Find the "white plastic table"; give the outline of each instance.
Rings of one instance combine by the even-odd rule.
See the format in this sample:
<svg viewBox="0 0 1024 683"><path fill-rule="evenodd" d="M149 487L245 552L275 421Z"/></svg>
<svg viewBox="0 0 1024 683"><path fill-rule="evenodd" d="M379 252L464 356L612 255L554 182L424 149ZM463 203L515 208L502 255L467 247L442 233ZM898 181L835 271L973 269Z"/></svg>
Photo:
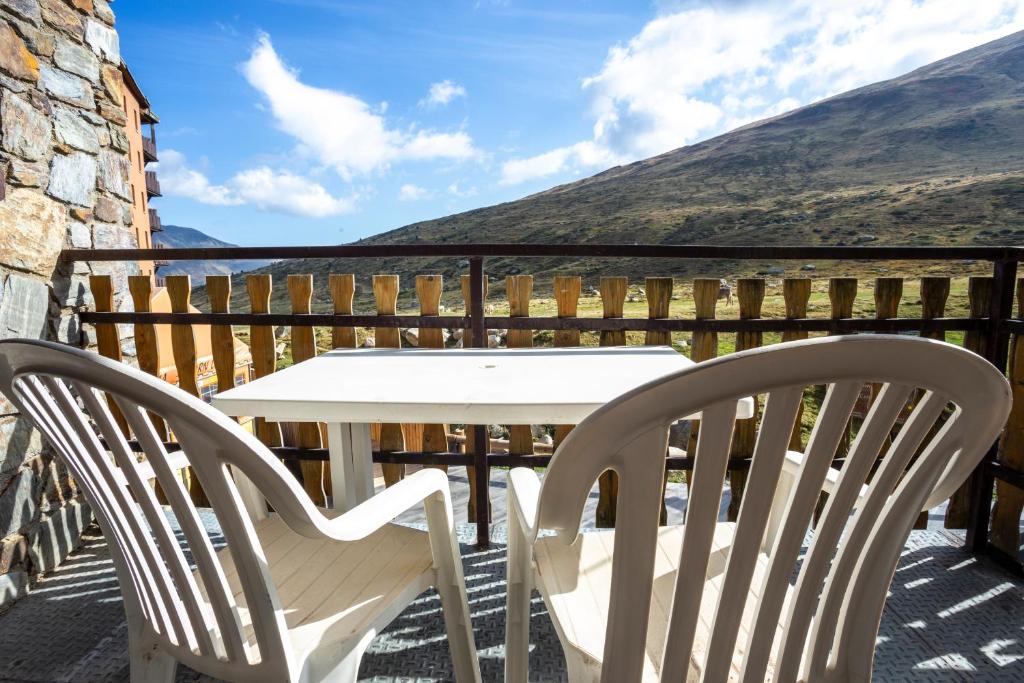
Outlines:
<svg viewBox="0 0 1024 683"><path fill-rule="evenodd" d="M327 422L334 506L347 510L374 495L370 423L576 424L613 398L658 377L693 366L693 362L668 347L601 347L561 349L364 349L332 351L219 394L213 397L213 405L229 416L254 416L277 422ZM751 398L739 404L737 418L749 418L754 412Z"/></svg>

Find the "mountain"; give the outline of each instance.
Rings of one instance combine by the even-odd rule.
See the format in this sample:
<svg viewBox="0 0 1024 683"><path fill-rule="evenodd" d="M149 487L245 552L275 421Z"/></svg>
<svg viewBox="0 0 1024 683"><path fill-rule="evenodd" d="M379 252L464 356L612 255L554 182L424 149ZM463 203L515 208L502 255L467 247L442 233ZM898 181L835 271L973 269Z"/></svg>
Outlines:
<svg viewBox="0 0 1024 683"><path fill-rule="evenodd" d="M850 91L706 140L510 202L410 225L369 238L364 243L540 242L545 243L657 243L743 245L832 245L855 244L951 245L1024 242L1024 35L1023 31L942 60L896 78ZM545 290L554 271L582 273L590 285L597 274L741 275L766 266L760 263L629 262L624 260L560 262L546 259L488 259L487 272L498 277L491 290L501 293L506 272L535 273L538 291ZM317 277L316 301L322 309L327 301L326 273L356 271L364 298L370 272L397 272L405 276L428 272L442 272L451 297L465 268L449 259L412 261L392 259L364 263L316 260L276 262L263 270L278 275L313 272ZM403 276L402 293L411 295L412 283ZM278 285L274 299L286 301L286 292ZM801 264L785 263L794 272Z"/></svg>
<svg viewBox="0 0 1024 683"><path fill-rule="evenodd" d="M193 283L202 285L206 275L228 275L250 271L268 265L273 261L220 260L222 261L170 261L169 265L159 268L159 276L188 274L192 277ZM167 224L163 224L162 230L153 233L154 244L174 248L232 247L237 245L222 241L193 228Z"/></svg>

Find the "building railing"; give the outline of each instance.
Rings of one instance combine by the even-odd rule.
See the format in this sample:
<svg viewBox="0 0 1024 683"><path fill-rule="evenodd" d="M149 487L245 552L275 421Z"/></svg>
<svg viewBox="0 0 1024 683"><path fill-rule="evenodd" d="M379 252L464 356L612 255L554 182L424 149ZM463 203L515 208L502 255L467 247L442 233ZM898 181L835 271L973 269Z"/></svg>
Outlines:
<svg viewBox="0 0 1024 683"><path fill-rule="evenodd" d="M149 197L157 197L161 196L161 190L156 171L145 171L145 184L147 193Z"/></svg>
<svg viewBox="0 0 1024 683"><path fill-rule="evenodd" d="M154 138L142 136L142 149L145 162L158 162L156 142Z"/></svg>
<svg viewBox="0 0 1024 683"><path fill-rule="evenodd" d="M1015 247L737 247L662 245L405 244L304 247L240 247L185 249L83 249L63 251L65 261L209 260L238 259L447 257L468 261L468 274L460 276L466 312L462 315L439 314L440 277L429 275L428 301L421 296L421 315L396 314L397 276L374 276L377 310L374 314L353 313L354 280L352 275L332 275L330 285L335 313L309 313L308 303L288 313L269 313L270 275L247 275L252 314L229 313L230 280L226 275L206 278L211 312L188 313L190 282L186 276L167 276L172 313L151 313L136 304L135 312L113 312L112 300L96 302L96 311L80 313L81 322L104 328L100 353L120 355L109 340L119 324L182 326L208 323L229 341L233 326L251 326L250 343L253 359L275 357L274 326L330 327L335 347L355 345L355 328L376 327L379 347L385 337L398 338L392 328L463 329L465 346L488 347L488 330L555 330L554 345L579 345L579 332L599 332L602 344L625 344L626 332L646 332L645 343L671 344L671 332L693 332L691 357L698 362L717 355L717 333L737 332L736 350L762 345L764 332L781 332L783 340L806 337L810 333L899 332L941 338L949 331L965 332L964 344L1005 372L1011 341L1016 352L1024 327L1023 314L1013 312L1014 296L1024 294L1024 280L1017 282L1017 271L1024 249ZM714 310L720 293L719 278L697 278L692 282L696 319L669 318L673 278L646 278L647 318L623 317L627 283L624 277L601 277L600 295L604 318L577 316L580 277L556 276L557 317L498 316L485 313L488 257L556 257L600 259L718 259L732 261L890 261L988 264L990 275L969 277L969 315L945 317L950 277L921 277L921 317L898 317L904 278L877 277L874 288L875 318L852 317L859 281L843 277L828 277L830 309L827 317L808 316L809 278L782 278L787 318L761 317L766 286L763 278L738 279L739 319L716 319ZM1024 491L1024 435L1024 411L1015 411L1001 444L994 444L975 474L951 502L946 525L967 530L967 547L988 556L1021 573L1019 528ZM482 545L489 536L488 503L489 468L500 466L545 466L551 457L527 452L494 453L484 447L491 442L484 426L467 427L467 453L423 452L419 449L374 451L374 461L388 466L440 464L473 466L471 502ZM757 430L738 427L729 469L734 508L738 508ZM268 445L298 472L298 462L329 459L326 448L279 444L268 438ZM508 275L510 311L528 312L532 275ZM293 300L309 300L313 276L288 278ZM688 470L694 465L691 456L670 454L665 461L668 470ZM1014 387L1024 387L1023 361L1010 367ZM294 357L306 357L317 352L315 345L298 353L292 338ZM416 445L416 430L408 430L405 446ZM253 371L257 377L274 370L257 364ZM602 493L606 516L609 502Z"/></svg>
<svg viewBox="0 0 1024 683"><path fill-rule="evenodd" d="M155 252L155 254L152 258L154 268L167 267L170 260L161 254L167 250L164 244L155 244L152 250L145 250Z"/></svg>
<svg viewBox="0 0 1024 683"><path fill-rule="evenodd" d="M157 232L162 231L162 225L160 217L156 209L150 208L148 210L148 218L151 232Z"/></svg>

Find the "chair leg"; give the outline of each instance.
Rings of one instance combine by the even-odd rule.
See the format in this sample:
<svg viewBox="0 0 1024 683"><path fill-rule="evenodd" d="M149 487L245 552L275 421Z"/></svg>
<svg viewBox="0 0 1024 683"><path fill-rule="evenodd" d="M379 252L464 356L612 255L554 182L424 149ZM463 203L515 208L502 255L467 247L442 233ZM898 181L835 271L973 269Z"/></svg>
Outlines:
<svg viewBox="0 0 1024 683"><path fill-rule="evenodd" d="M519 530L517 520L511 518L514 514L513 506L509 505L509 541L507 558L507 594L505 656L505 682L510 683L526 683L528 676L530 605L533 583L533 573L531 555L531 549Z"/></svg>
<svg viewBox="0 0 1024 683"><path fill-rule="evenodd" d="M456 680L460 683L479 682L481 678L458 543L455 534L450 504L446 499L428 498L425 504L436 574L435 586L440 596Z"/></svg>
<svg viewBox="0 0 1024 683"><path fill-rule="evenodd" d="M176 677L177 662L172 656L158 649L156 645L144 638L138 630L133 628L129 622L130 677L131 683L172 683Z"/></svg>

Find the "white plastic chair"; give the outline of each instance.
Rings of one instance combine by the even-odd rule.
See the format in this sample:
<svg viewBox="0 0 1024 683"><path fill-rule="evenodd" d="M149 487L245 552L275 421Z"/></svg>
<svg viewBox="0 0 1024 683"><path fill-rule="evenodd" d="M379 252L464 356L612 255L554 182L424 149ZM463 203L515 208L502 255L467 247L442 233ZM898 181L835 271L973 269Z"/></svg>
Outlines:
<svg viewBox="0 0 1024 683"><path fill-rule="evenodd" d="M574 429L557 450L542 482L530 468L510 472L506 681L526 681L530 592L535 586L543 597L566 654L570 681L630 682L635 681L866 681L871 677L875 639L887 592L900 554L918 513L947 499L975 467L1004 424L1011 404L1007 380L983 358L945 343L916 338L874 335L813 339L733 354L649 383L607 404ZM702 416L684 526L658 527L668 426L676 417L701 411ZM768 396L737 523L717 522L738 398L762 394ZM599 474L610 469L620 476L616 531L578 533L585 500ZM829 386L804 454L786 451L805 386ZM840 470L831 469L833 458L863 385L883 384ZM800 552L822 490L830 494L801 561ZM886 441L909 400L915 407L890 444ZM868 475L882 451L886 455L873 475ZM545 528L557 534L538 537Z"/></svg>
<svg viewBox="0 0 1024 683"><path fill-rule="evenodd" d="M106 537L121 586L128 621L132 681L172 681L178 661L209 676L240 681L355 681L362 652L374 635L431 585L440 593L456 675L461 682L480 679L446 476L436 470L421 470L349 512L340 515L314 507L294 477L254 436L203 402L162 381L92 353L44 342L15 340L0 342L0 388L39 428L61 456L92 507ZM164 417L213 507L228 547L216 552L145 411ZM165 493L197 567L193 573L149 482L154 477ZM146 454L144 462L131 452L108 407L108 397L117 404ZM425 504L429 533L388 523L394 517L420 503Z"/></svg>

